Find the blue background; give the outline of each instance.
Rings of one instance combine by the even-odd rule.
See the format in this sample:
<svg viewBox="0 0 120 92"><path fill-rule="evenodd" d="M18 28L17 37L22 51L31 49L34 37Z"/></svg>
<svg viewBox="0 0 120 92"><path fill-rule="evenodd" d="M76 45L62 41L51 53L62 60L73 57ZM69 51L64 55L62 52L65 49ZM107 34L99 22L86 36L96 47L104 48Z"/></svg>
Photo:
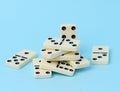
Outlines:
<svg viewBox="0 0 120 92"><path fill-rule="evenodd" d="M120 58L119 60L120 54L120 45L119 41L120 37L120 0L0 0L0 92L39 92L71 92L75 91L84 92L120 92ZM81 54L90 60L91 58L91 50L94 45L105 45L109 46L111 51L110 54L110 65L91 65L91 67L85 69L81 69L76 71L74 77L69 77L54 73L52 78L48 79L34 79L33 75L33 71L32 62L20 70L16 70L9 68L5 66L6 59L7 59L15 54L19 51L23 49L30 49L37 52L39 54L43 46L43 43L47 37L59 37L59 26L62 24L68 24L66 23L73 24L77 24L78 30L78 38L81 42Z"/></svg>

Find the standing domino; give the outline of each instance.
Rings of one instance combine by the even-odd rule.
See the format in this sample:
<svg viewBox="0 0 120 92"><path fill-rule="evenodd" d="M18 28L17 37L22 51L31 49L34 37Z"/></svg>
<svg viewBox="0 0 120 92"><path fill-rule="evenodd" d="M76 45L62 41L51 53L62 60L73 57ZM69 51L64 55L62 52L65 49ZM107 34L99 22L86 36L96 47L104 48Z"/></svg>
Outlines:
<svg viewBox="0 0 120 92"><path fill-rule="evenodd" d="M64 39L76 39L77 32L76 29L76 25L74 24L64 24L60 26L60 37Z"/></svg>
<svg viewBox="0 0 120 92"><path fill-rule="evenodd" d="M23 50L21 51L17 54L15 55L11 58L7 60L6 65L12 68L19 69L21 68L31 61L33 61L31 60L37 57L37 56L36 52L35 52L28 50Z"/></svg>
<svg viewBox="0 0 120 92"><path fill-rule="evenodd" d="M78 52L69 52L65 54L63 54L60 56L53 59L51 60L54 61L62 61L75 60L79 60L80 58L80 53Z"/></svg>
<svg viewBox="0 0 120 92"><path fill-rule="evenodd" d="M91 64L90 63L87 59L82 56L81 57L80 55L79 60L75 61L67 61L76 69L78 69L87 67Z"/></svg>
<svg viewBox="0 0 120 92"><path fill-rule="evenodd" d="M61 43L63 44L60 44L60 49L64 51L71 51L78 52L80 47L80 41L75 39L63 39L65 40Z"/></svg>
<svg viewBox="0 0 120 92"><path fill-rule="evenodd" d="M93 52L92 57L92 63L95 64L108 64L109 58L109 48L106 46L94 46L92 50L92 54Z"/></svg>
<svg viewBox="0 0 120 92"><path fill-rule="evenodd" d="M54 50L48 49L42 49L41 52L42 57L48 60L50 60L54 58L63 54L64 54L64 51L62 51L58 49L52 49Z"/></svg>
<svg viewBox="0 0 120 92"><path fill-rule="evenodd" d="M41 63L41 67L52 71L66 75L71 76L73 75L75 70L69 63L62 61L55 62L53 61L48 61L44 59L43 59Z"/></svg>
<svg viewBox="0 0 120 92"><path fill-rule="evenodd" d="M33 59L33 63L34 71L34 77L37 78L50 78L52 76L52 72L50 70L44 69L40 67L41 61L41 59L37 58L35 59Z"/></svg>

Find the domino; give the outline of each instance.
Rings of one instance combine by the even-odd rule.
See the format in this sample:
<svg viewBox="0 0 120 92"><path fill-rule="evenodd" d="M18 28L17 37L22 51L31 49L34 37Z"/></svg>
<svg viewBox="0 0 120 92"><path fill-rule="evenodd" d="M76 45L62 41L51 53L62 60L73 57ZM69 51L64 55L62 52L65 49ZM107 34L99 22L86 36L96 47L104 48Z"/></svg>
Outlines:
<svg viewBox="0 0 120 92"><path fill-rule="evenodd" d="M65 53L65 52L58 49L52 49L54 50L48 49L42 49L41 52L42 57L46 59L46 60L50 60Z"/></svg>
<svg viewBox="0 0 120 92"><path fill-rule="evenodd" d="M44 43L44 48L49 49L59 49L63 51L74 51L75 52L79 50L80 45L80 41L75 39L68 39L54 38L48 38Z"/></svg>
<svg viewBox="0 0 120 92"><path fill-rule="evenodd" d="M28 50L24 50L20 51L20 52L9 59L7 60L6 65L10 67L15 69L19 69L26 65L27 64L31 61L33 61L31 60L37 57L37 56L36 52L35 52Z"/></svg>
<svg viewBox="0 0 120 92"><path fill-rule="evenodd" d="M42 60L38 58L34 58L36 59L33 59L33 63L34 71L34 77L38 79L39 78L48 78L52 77L52 72L50 70L44 69L40 67L41 61Z"/></svg>
<svg viewBox="0 0 120 92"><path fill-rule="evenodd" d="M51 60L54 61L65 61L72 60L70 61L75 60L79 60L80 58L80 53L78 52L70 52L63 54L60 56L53 59Z"/></svg>
<svg viewBox="0 0 120 92"><path fill-rule="evenodd" d="M72 66L73 68L78 69L84 68L89 66L90 64L90 63L87 59L82 56L81 57L80 55L79 60L75 61L70 61L72 60L68 61Z"/></svg>
<svg viewBox="0 0 120 92"><path fill-rule="evenodd" d="M52 61L48 61L44 59L42 59L41 66L41 67L55 72L66 75L71 76L73 76L75 69L68 63L64 61L60 61L56 62Z"/></svg>
<svg viewBox="0 0 120 92"><path fill-rule="evenodd" d="M44 43L44 45L43 45L45 49L59 49L59 44L61 43L62 39L60 38L48 38Z"/></svg>
<svg viewBox="0 0 120 92"><path fill-rule="evenodd" d="M76 29L76 25L74 24L64 24L60 26L60 37L64 39L76 39L77 32Z"/></svg>
<svg viewBox="0 0 120 92"><path fill-rule="evenodd" d="M92 55L92 64L108 64L109 60L109 48L106 46L94 46L92 50L93 54Z"/></svg>
<svg viewBox="0 0 120 92"><path fill-rule="evenodd" d="M79 51L80 45L80 41L75 39L63 39L65 40L61 43L63 44L60 44L60 49L64 51L71 51L75 52Z"/></svg>

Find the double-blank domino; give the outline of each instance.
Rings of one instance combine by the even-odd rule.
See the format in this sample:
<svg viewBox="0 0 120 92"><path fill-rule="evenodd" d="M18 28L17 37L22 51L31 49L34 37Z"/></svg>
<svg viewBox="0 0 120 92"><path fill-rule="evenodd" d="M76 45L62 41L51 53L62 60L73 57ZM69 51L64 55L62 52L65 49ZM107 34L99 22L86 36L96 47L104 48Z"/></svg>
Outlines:
<svg viewBox="0 0 120 92"><path fill-rule="evenodd" d="M108 64L109 60L109 47L105 46L94 46L92 50L92 63L95 64Z"/></svg>
<svg viewBox="0 0 120 92"><path fill-rule="evenodd" d="M34 77L37 78L50 78L52 76L52 72L49 70L43 68L42 69L40 65L42 61L40 60L42 59L37 58L35 59L33 59L33 63L34 71Z"/></svg>
<svg viewBox="0 0 120 92"><path fill-rule="evenodd" d="M35 52L28 50L23 50L21 51L9 59L7 60L6 65L12 68L19 69L21 68L31 61L33 61L31 60L37 57L37 56L36 52Z"/></svg>

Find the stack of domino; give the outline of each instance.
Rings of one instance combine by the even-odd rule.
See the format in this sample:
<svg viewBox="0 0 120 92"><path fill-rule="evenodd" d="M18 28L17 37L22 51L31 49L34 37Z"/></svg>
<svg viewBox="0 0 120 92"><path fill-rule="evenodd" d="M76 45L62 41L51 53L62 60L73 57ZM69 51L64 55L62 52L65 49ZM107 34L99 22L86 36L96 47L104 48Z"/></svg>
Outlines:
<svg viewBox="0 0 120 92"><path fill-rule="evenodd" d="M81 55L80 55L79 51L80 45L80 41L75 37L77 36L76 27L75 25L65 24L67 25L61 25L60 30L60 38L48 38L44 43L44 49L41 50L41 54L42 58L37 58L38 56L36 52L30 50L26 50L26 49L19 52L7 60L6 65L9 67L16 69L20 69L26 65L31 61L33 61L34 73L34 77L37 78L48 78L52 76L52 72L56 72L62 74L70 76L73 76L75 69L78 69L88 67L90 64L90 62ZM96 64L101 65L108 64L109 62L109 47L107 46L94 46L92 50L92 64Z"/></svg>
<svg viewBox="0 0 120 92"><path fill-rule="evenodd" d="M76 68L77 69L88 67L90 64L90 62L79 53L80 45L80 41L76 38L77 36L76 25L72 24L63 24L65 25L61 25L60 30L60 38L48 38L44 43L43 48L40 53L42 57L40 60L40 58L36 58L33 60L34 72L34 77L37 78L48 78L52 76L52 72L55 72L69 76L73 76Z"/></svg>

